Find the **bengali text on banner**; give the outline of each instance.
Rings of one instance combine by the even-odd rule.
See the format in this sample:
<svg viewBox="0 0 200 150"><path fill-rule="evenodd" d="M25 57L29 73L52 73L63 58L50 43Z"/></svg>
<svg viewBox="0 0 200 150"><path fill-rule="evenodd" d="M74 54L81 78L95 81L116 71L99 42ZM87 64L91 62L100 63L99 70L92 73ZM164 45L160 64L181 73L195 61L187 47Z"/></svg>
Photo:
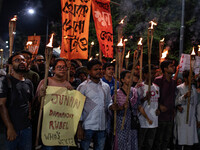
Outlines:
<svg viewBox="0 0 200 150"><path fill-rule="evenodd" d="M65 58L69 60L74 59L87 59L88 57L88 44L89 26L90 18L91 4L91 0L61 0L62 21L62 39L61 52L60 57Z"/></svg>
<svg viewBox="0 0 200 150"><path fill-rule="evenodd" d="M110 0L93 0L92 3L92 9L93 17L95 24L96 32L97 36L100 46L101 50L103 53L105 57L113 58L113 36L112 19L110 7Z"/></svg>

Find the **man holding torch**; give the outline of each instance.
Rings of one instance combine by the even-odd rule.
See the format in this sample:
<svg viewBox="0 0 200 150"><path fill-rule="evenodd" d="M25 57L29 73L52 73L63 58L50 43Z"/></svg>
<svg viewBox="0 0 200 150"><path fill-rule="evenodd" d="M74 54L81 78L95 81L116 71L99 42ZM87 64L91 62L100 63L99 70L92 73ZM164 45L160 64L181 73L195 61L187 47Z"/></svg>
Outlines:
<svg viewBox="0 0 200 150"><path fill-rule="evenodd" d="M191 87L191 91L188 91L190 82L189 81L190 75L189 77L190 72L188 70L184 70L183 73L184 83L180 85L177 87L178 91L178 93L176 97L176 105L178 109L177 114L176 112L176 117L175 121L177 132L176 138L178 141L179 148L182 149L183 146L185 150L185 147L192 149L192 146L196 143L198 143L197 129L197 125L196 121L200 122L199 118L200 120L199 116L195 115L197 114L197 108L198 108L200 104L198 102L198 96L196 90L197 89L193 86ZM189 98L190 96L190 111L189 116L188 123L186 123L187 105Z"/></svg>

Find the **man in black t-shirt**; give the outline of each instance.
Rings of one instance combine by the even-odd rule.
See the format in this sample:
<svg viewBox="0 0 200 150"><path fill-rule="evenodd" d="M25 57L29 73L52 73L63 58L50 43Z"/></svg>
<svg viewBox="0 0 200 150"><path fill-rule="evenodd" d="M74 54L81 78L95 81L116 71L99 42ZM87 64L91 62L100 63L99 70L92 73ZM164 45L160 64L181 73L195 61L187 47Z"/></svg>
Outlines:
<svg viewBox="0 0 200 150"><path fill-rule="evenodd" d="M9 63L12 69L11 74L10 76L4 76L0 78L0 114L6 128L6 135L7 137L6 144L9 150L10 149L31 150L32 144L32 132L30 119L31 113L30 115L31 102L33 98L33 85L31 81L27 79L25 79L23 75L27 68L27 64L23 55L16 53L8 59L8 63Z"/></svg>

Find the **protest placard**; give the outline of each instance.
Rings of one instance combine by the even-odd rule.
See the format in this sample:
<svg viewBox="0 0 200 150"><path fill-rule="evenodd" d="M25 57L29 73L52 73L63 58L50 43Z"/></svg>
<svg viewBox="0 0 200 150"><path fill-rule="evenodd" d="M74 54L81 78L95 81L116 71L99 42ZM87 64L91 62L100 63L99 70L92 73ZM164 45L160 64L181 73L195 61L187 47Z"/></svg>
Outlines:
<svg viewBox="0 0 200 150"><path fill-rule="evenodd" d="M179 73L181 73L185 70L190 70L190 55L188 54L182 54L181 57L179 65L180 69L179 68ZM200 57L196 56L195 57L195 61L193 69L195 74L199 74L200 68L199 70L200 62Z"/></svg>
<svg viewBox="0 0 200 150"><path fill-rule="evenodd" d="M44 105L43 121L42 126L42 131L41 135L43 144L49 146L76 146L74 139L74 138L83 108L85 100L85 96L80 93L79 91L73 90L67 90L67 88L60 87L48 86L46 92L45 100Z"/></svg>

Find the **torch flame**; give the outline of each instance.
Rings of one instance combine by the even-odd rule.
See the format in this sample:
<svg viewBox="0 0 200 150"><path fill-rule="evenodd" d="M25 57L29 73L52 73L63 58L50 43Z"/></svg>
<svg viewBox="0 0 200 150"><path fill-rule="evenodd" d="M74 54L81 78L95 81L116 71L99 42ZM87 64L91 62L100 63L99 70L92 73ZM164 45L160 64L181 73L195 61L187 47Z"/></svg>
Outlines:
<svg viewBox="0 0 200 150"><path fill-rule="evenodd" d="M54 47L52 46L53 42L53 39L54 33L52 33L51 35L50 42L45 46L50 47Z"/></svg>
<svg viewBox="0 0 200 150"><path fill-rule="evenodd" d="M198 45L198 51L200 51L200 45Z"/></svg>
<svg viewBox="0 0 200 150"><path fill-rule="evenodd" d="M125 57L126 58L128 59L130 56L130 50Z"/></svg>
<svg viewBox="0 0 200 150"><path fill-rule="evenodd" d="M112 63L116 61L116 59L114 59L110 62Z"/></svg>
<svg viewBox="0 0 200 150"><path fill-rule="evenodd" d="M94 44L93 40L91 43L92 47Z"/></svg>
<svg viewBox="0 0 200 150"><path fill-rule="evenodd" d="M128 40L129 39L124 39L124 42L127 42Z"/></svg>
<svg viewBox="0 0 200 150"><path fill-rule="evenodd" d="M94 58L92 57L90 57L89 60L90 61Z"/></svg>
<svg viewBox="0 0 200 150"><path fill-rule="evenodd" d="M193 49L191 55L195 56L196 54L193 46Z"/></svg>
<svg viewBox="0 0 200 150"><path fill-rule="evenodd" d="M164 37L161 41L160 39L160 42L164 42L165 38Z"/></svg>
<svg viewBox="0 0 200 150"><path fill-rule="evenodd" d="M120 22L119 24L124 24L124 21L127 16L125 16Z"/></svg>
<svg viewBox="0 0 200 150"><path fill-rule="evenodd" d="M143 38L140 38L140 42L139 40L138 45L142 45L142 42Z"/></svg>
<svg viewBox="0 0 200 150"><path fill-rule="evenodd" d="M17 21L17 15L13 15L15 16L10 20L13 21Z"/></svg>
<svg viewBox="0 0 200 150"><path fill-rule="evenodd" d="M26 44L28 47L28 45L32 45L34 43L32 41L28 41Z"/></svg>
<svg viewBox="0 0 200 150"><path fill-rule="evenodd" d="M120 47L121 46L122 47L123 46L122 39L123 38L121 38L119 43L116 45Z"/></svg>
<svg viewBox="0 0 200 150"><path fill-rule="evenodd" d="M165 59L167 57L168 53L168 49L164 49L164 51L163 51L161 59Z"/></svg>
<svg viewBox="0 0 200 150"><path fill-rule="evenodd" d="M156 27L157 23L152 21L151 21L149 22L151 25L152 26L148 29L153 29L154 24Z"/></svg>

